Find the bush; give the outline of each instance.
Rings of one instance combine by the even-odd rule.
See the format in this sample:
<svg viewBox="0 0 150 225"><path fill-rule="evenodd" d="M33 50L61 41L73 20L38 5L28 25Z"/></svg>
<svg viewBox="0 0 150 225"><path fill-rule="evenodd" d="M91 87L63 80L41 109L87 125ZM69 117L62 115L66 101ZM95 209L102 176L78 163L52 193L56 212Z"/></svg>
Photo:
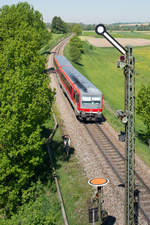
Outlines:
<svg viewBox="0 0 150 225"><path fill-rule="evenodd" d="M79 62L81 58L81 54L80 49L74 46L71 46L69 49L69 53L71 60L72 61L76 63L80 63Z"/></svg>
<svg viewBox="0 0 150 225"><path fill-rule="evenodd" d="M83 53L83 47L82 42L79 37L75 36L73 37L72 37L69 43L69 54L72 61L76 63L80 63L79 62L81 58L81 54Z"/></svg>
<svg viewBox="0 0 150 225"><path fill-rule="evenodd" d="M143 85L139 91L138 94L137 101L137 105L136 110L137 108L137 113L146 126L147 129L146 134L145 136L147 140L150 139L150 114L149 116L150 108L150 85L147 87Z"/></svg>

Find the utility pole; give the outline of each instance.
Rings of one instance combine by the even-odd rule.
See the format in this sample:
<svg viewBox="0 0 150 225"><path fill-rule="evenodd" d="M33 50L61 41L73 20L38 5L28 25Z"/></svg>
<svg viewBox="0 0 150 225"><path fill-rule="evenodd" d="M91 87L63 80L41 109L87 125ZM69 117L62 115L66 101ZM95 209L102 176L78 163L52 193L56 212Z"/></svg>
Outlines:
<svg viewBox="0 0 150 225"><path fill-rule="evenodd" d="M124 112L120 111L118 114L122 121L125 125L125 129L126 155L126 164L125 162L126 170L125 195L126 199L125 206L125 225L135 225L135 211L134 207L135 203L134 197L135 185L135 177L134 179L135 173L135 117L134 119L135 111L135 89L134 68L135 60L132 53L132 47L128 46L125 48L119 43L107 32L105 26L102 24L100 24L96 26L95 30L98 35L103 35L116 49L122 53L122 57L121 55L120 60L118 63L118 67L123 68L124 68L125 82L125 107Z"/></svg>

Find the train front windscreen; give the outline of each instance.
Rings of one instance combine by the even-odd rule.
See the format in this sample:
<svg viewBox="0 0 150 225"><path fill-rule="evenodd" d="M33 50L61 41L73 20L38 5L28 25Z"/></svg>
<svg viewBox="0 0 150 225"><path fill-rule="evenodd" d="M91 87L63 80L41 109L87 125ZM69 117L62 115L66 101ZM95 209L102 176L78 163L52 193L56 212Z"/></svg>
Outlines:
<svg viewBox="0 0 150 225"><path fill-rule="evenodd" d="M81 99L81 108L97 109L101 107L101 98L99 97L95 97L83 96Z"/></svg>

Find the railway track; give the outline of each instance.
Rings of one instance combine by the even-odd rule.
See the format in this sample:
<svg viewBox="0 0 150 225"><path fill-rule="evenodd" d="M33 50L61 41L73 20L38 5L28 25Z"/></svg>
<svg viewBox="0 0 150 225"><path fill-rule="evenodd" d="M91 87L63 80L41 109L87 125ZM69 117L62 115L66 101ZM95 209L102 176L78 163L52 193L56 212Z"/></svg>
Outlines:
<svg viewBox="0 0 150 225"><path fill-rule="evenodd" d="M117 178L120 184L125 184L125 154L123 154L120 151L110 139L104 131L101 125L99 124L94 124L90 123L88 124L84 124L84 126L88 133L91 138L97 147L98 149L105 159L107 165L105 169L109 172L110 170L114 172L113 173ZM135 171L135 175L136 193L139 193L139 199L138 207L140 211L146 220L148 225L150 224L150 190L149 185L145 183L145 182L140 175L136 172ZM67 39L62 40L54 50L55 50L56 54L63 55L63 49L65 45L69 40L72 37L68 37Z"/></svg>
<svg viewBox="0 0 150 225"><path fill-rule="evenodd" d="M100 125L101 124L84 124L84 126L97 147L106 160L108 167L105 169L109 170L111 169L118 179L120 184L125 185L125 155L120 152L118 148L114 145L107 135L103 130ZM135 174L136 193L139 193L139 199L140 197L139 205L138 207L148 223L149 225L150 223L150 189L143 179L141 177L136 171L135 173Z"/></svg>
<svg viewBox="0 0 150 225"><path fill-rule="evenodd" d="M55 51L57 55L63 55L63 51L64 47L73 35L71 33L71 35L66 38L65 38L55 47Z"/></svg>

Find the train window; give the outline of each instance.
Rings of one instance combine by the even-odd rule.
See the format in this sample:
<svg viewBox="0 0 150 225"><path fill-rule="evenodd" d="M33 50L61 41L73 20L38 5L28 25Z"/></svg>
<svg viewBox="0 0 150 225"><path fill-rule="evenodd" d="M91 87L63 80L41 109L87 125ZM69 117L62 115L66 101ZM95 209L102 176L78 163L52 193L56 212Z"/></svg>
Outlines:
<svg viewBox="0 0 150 225"><path fill-rule="evenodd" d="M62 73L61 74L61 78L66 87L70 93L71 95L72 91L72 87L68 81Z"/></svg>
<svg viewBox="0 0 150 225"><path fill-rule="evenodd" d="M92 101L92 104L100 104L100 101Z"/></svg>
<svg viewBox="0 0 150 225"><path fill-rule="evenodd" d="M100 103L100 101L82 101L82 104L85 105L99 105Z"/></svg>
<svg viewBox="0 0 150 225"><path fill-rule="evenodd" d="M76 101L77 105L79 101L79 95L80 94L76 93Z"/></svg>

